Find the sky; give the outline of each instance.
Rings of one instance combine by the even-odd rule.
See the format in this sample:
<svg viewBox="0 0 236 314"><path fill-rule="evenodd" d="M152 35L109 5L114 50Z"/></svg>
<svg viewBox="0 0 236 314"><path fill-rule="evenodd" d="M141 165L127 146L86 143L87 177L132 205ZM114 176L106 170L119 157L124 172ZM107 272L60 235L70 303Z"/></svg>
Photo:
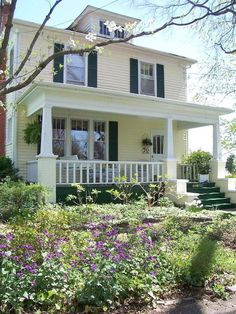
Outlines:
<svg viewBox="0 0 236 314"><path fill-rule="evenodd" d="M136 40L135 39L135 44L184 56L199 60L204 59L204 47L198 35L190 28L185 28L175 27L170 30L159 33L153 36L142 37ZM147 19L149 12L143 7L139 7L134 5L132 0L92 0L88 1L82 0L64 0L55 10L47 25L61 28L65 28L70 25L73 20L80 14L87 5L90 5L112 11L118 13L142 19L142 20ZM18 0L15 17L21 19L39 23L41 23L49 9L50 0ZM212 127L203 127L205 128L192 129L189 133L189 147L190 151L201 149L212 152ZM198 65L192 67L189 71L196 74L198 70ZM55 2L51 0L51 4Z"/></svg>

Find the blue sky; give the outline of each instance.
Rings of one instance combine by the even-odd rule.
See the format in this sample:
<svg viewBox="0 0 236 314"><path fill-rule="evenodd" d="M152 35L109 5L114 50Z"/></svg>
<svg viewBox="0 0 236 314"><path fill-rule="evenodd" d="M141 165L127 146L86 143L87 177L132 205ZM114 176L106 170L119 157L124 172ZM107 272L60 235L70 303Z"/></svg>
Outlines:
<svg viewBox="0 0 236 314"><path fill-rule="evenodd" d="M143 37L135 41L135 43L143 46L150 47L155 49L173 53L199 60L204 57L204 48L197 34L192 29L176 27L163 32L159 33L154 36ZM131 0L92 0L88 1L82 0L64 0L55 10L50 20L47 25L65 28L74 20L87 5L90 5L130 16L136 17L142 19L148 19L148 12L142 7L133 6ZM42 22L42 21L49 9L49 0L18 0L15 17L21 19L27 20L38 23ZM200 148L211 151L212 150L211 129L209 128L190 131L190 149L195 150ZM202 138L201 143L197 139ZM54 4L54 0L50 1ZM194 71L194 67L193 69L189 71Z"/></svg>

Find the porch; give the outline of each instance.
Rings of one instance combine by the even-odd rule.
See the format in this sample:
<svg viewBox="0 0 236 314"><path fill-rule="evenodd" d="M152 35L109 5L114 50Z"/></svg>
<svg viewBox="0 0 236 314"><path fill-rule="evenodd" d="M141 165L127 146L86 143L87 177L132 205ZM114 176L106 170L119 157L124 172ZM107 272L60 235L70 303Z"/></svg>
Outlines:
<svg viewBox="0 0 236 314"><path fill-rule="evenodd" d="M20 98L19 103L26 105L26 119L33 116L42 115L41 146L35 161L26 161L28 170L27 179L31 182L39 182L51 188L51 201L55 201L56 186L69 185L73 183L88 184L113 184L125 177L127 183L134 179L141 183L147 183L158 182L159 178L165 176L172 180L177 180L184 177L178 175L177 166L187 149L186 131L191 128L207 125L213 125L213 155L212 170L213 178L223 177L222 166L220 159L219 132L219 115L229 112L225 109L218 109L205 106L147 96L95 89L77 86L68 86L63 84L43 83L36 83ZM143 149L142 140L146 137L150 138L153 144L149 150ZM54 122L55 118L60 120L65 127L55 132ZM60 144L59 151L55 151L53 142ZM63 134L64 137L56 138L53 134ZM116 128L115 136L112 130L112 123ZM75 160L70 159L73 154L78 155ZM82 142L87 145L81 146Z"/></svg>
<svg viewBox="0 0 236 314"><path fill-rule="evenodd" d="M106 185L118 183L120 182L129 183L135 182L144 184L155 183L159 181L161 177L164 177L164 162L146 162L124 161L115 162L111 161L89 161L73 160L75 161L67 160L56 160L56 186L69 185L77 183L87 185L93 184L100 185ZM38 182L38 160L27 162L27 182Z"/></svg>

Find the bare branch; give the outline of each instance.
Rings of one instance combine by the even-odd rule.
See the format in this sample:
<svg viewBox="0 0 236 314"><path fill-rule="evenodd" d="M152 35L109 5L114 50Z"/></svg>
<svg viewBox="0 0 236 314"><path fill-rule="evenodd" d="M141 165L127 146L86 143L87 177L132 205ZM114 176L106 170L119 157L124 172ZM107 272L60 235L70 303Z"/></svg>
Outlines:
<svg viewBox="0 0 236 314"><path fill-rule="evenodd" d="M23 59L18 68L13 75L6 80L3 84L3 86L7 86L14 78L15 77L19 76L18 75L24 67L27 61L32 53L34 47L44 27L50 18L54 10L59 4L59 3L63 1L64 0L57 0L54 4L50 9L43 22L40 26L35 35L28 49L26 54Z"/></svg>

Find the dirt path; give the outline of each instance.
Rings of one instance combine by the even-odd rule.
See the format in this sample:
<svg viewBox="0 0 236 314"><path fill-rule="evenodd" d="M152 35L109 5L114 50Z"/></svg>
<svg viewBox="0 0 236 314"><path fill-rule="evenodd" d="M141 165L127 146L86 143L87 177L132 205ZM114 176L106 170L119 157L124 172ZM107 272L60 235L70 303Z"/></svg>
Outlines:
<svg viewBox="0 0 236 314"><path fill-rule="evenodd" d="M143 314L160 314L158 313L167 314L236 314L236 294L234 294L229 300L225 301L221 300L217 300L214 302L207 300L197 300L190 298L185 299L181 300L172 301L168 301L154 309L155 310L144 311Z"/></svg>
<svg viewBox="0 0 236 314"><path fill-rule="evenodd" d="M146 308L141 308L136 304L131 304L133 305L128 304L114 311L108 312L111 314L236 314L236 292L228 299L230 300L225 301L218 299L212 301L208 299L201 299L201 300L190 297L185 298L181 299L169 300L157 302L157 304L154 309Z"/></svg>

